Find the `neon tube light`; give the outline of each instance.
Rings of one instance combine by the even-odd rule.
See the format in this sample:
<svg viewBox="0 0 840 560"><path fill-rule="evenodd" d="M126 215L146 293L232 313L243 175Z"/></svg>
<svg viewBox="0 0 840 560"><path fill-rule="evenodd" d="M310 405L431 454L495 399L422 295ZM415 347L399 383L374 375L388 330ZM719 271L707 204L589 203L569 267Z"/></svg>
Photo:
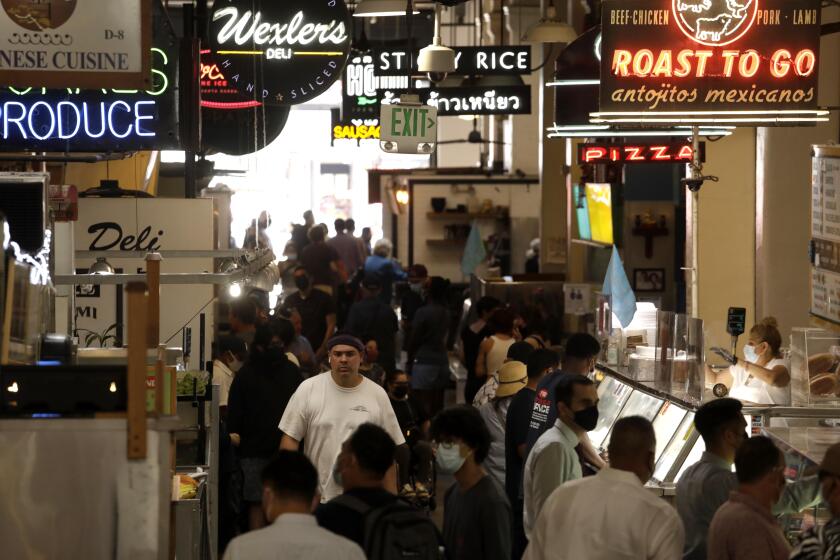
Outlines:
<svg viewBox="0 0 840 560"><path fill-rule="evenodd" d="M546 83L546 87L567 87L576 86L599 85L601 83L599 79L571 79L569 80L559 80Z"/></svg>

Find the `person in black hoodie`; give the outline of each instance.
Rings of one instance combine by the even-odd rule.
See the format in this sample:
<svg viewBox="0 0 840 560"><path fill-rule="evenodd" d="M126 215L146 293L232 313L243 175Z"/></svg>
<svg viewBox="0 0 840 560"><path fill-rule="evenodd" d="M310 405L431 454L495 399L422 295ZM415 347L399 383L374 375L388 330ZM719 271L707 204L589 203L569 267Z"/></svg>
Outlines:
<svg viewBox="0 0 840 560"><path fill-rule="evenodd" d="M265 520L261 505L262 495L261 473L275 452L279 449L281 436L278 426L289 400L303 380L300 370L286 357L281 336L282 332L277 319L272 319L257 328L252 349L247 362L239 371L231 386L228 405L228 425L231 442L238 450L244 477L243 500L248 506L249 526L251 530L265 526Z"/></svg>

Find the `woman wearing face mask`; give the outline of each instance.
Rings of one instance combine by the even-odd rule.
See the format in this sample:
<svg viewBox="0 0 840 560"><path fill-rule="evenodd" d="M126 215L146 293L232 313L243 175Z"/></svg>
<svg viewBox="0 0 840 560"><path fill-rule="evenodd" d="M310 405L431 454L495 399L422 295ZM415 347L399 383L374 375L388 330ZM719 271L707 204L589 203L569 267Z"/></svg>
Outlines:
<svg viewBox="0 0 840 560"><path fill-rule="evenodd" d="M262 493L261 472L272 456L279 449L281 436L277 427L291 397L303 380L300 371L286 356L282 341L283 329L279 319L273 318L257 328L251 355L236 375L231 386L228 405L228 425L231 443L237 448L243 471L243 501L247 503L249 511L249 525L252 530L266 525L261 505Z"/></svg>
<svg viewBox="0 0 840 560"><path fill-rule="evenodd" d="M790 405L790 371L789 361L784 356L781 349L782 339L775 318L769 317L752 327L749 333L749 339L743 350L745 360L738 360L728 371L732 378L730 396L743 401L760 404Z"/></svg>
<svg viewBox="0 0 840 560"><path fill-rule="evenodd" d="M399 481L400 495L409 499L427 500L430 496L429 490L432 479L434 455L432 448L428 441L428 434L430 421L423 406L410 391L408 374L400 370L386 375L384 385L400 427L406 440L406 445L397 447L397 461L399 468Z"/></svg>
<svg viewBox="0 0 840 560"><path fill-rule="evenodd" d="M439 472L453 474L456 481L445 493L443 533L448 560L510 560L512 527L511 508L502 488L481 466L490 449L490 435L478 411L471 406L461 405L444 410L432 421L431 434L436 444L436 462Z"/></svg>

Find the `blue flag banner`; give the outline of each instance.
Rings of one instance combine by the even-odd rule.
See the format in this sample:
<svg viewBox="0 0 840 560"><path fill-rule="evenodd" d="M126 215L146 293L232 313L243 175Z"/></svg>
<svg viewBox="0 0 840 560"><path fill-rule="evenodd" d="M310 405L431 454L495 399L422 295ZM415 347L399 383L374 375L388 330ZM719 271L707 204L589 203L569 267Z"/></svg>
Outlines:
<svg viewBox="0 0 840 560"><path fill-rule="evenodd" d="M612 253L603 286L602 293L611 296L611 301L612 311L618 318L622 326L626 328L631 323L636 311L636 298L627 276L617 248L613 246Z"/></svg>
<svg viewBox="0 0 840 560"><path fill-rule="evenodd" d="M475 270L486 258L487 254L477 221L474 220L466 243L461 263L461 268L464 275L467 276L471 275Z"/></svg>

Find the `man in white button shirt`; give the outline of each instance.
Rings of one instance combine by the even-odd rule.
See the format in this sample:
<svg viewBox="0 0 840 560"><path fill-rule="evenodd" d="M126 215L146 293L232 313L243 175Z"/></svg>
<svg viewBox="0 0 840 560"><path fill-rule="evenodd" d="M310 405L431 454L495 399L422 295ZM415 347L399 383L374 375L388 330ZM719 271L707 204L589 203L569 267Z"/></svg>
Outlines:
<svg viewBox="0 0 840 560"><path fill-rule="evenodd" d="M675 509L643 486L654 472L656 443L652 423L641 417L634 416L620 419L614 426L609 446L610 467L601 470L597 475L567 483L555 491L545 502L523 560L551 559L556 560L672 560L681 558L684 541L684 529Z"/></svg>
<svg viewBox="0 0 840 560"><path fill-rule="evenodd" d="M598 394L594 383L589 379L580 375L567 375L557 385L555 395L557 410L557 419L553 427L542 434L528 454L523 471L524 512L523 523L526 536L530 539L536 522L546 500L559 487L565 483L582 477L582 470L576 449L583 437L596 427L598 418Z"/></svg>
<svg viewBox="0 0 840 560"><path fill-rule="evenodd" d="M318 474L314 467L303 454L295 451L282 451L267 465L262 475L263 483L262 504L269 526L244 534L231 541L224 554L224 560L282 560L286 559L329 560L364 560L365 556L360 547L351 541L319 527L311 512L318 503Z"/></svg>

